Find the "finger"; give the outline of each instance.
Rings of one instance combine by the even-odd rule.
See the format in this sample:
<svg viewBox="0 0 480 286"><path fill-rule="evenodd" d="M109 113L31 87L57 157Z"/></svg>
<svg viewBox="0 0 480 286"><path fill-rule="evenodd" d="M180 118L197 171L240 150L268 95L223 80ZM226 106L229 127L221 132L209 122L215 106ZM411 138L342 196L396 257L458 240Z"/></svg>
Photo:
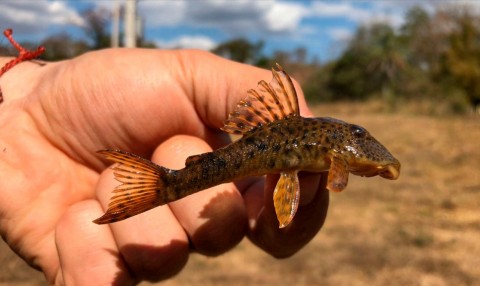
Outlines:
<svg viewBox="0 0 480 286"><path fill-rule="evenodd" d="M63 285L130 285L134 282L122 260L118 249L112 234L108 226L100 226L92 223L92 219L101 214L102 210L98 202L93 200L88 200L76 204L70 207L60 221L56 229L56 243L60 260L61 272L59 276Z"/></svg>
<svg viewBox="0 0 480 286"><path fill-rule="evenodd" d="M189 247L188 238L185 232L167 205L157 207L153 209L117 223L109 224L118 247L126 263L133 273L137 280L145 280L156 281L171 277L183 268L188 258L189 252ZM97 189L97 193L104 210L106 210L112 191L120 183L113 178L112 170L108 169L102 173Z"/></svg>
<svg viewBox="0 0 480 286"><path fill-rule="evenodd" d="M272 78L272 72L267 69L263 69L240 63L223 58L213 54L199 51L181 51L177 54L179 59L187 57L190 68L186 71L187 77L191 77L192 81L182 81L192 86L185 86L184 89L191 95L197 95L194 102L196 111L203 120L205 122L217 127L221 127L225 119L225 115L232 111L241 99L246 98L248 89L255 89L261 79L269 82ZM301 114L305 116L313 116L307 105L300 85L293 79L298 99L299 106Z"/></svg>
<svg viewBox="0 0 480 286"><path fill-rule="evenodd" d="M80 144L74 141L66 152L75 158L80 154L85 154L85 150L93 150L101 146L112 146L141 155L150 155L159 143L177 134L187 134L202 138L207 138L211 129L221 127L228 113L233 111L239 100L245 98L249 89L255 88L260 80L271 81L272 75L270 71L231 61L206 52L196 51L160 51L136 49L132 50L118 50L106 49L85 54L72 60L53 66L48 70L52 75L60 70L64 71L61 82L42 82L40 99L44 100L42 112L49 113L48 122L43 114L36 115L39 127L54 131L51 140L59 146L64 146L65 138L69 138L71 132L83 134L92 140ZM302 115L310 116L299 85L295 83ZM100 160L88 153L77 160L86 161L100 170ZM71 83L71 79L83 77L81 89ZM75 94L75 100L64 100L65 94ZM109 73L100 72L105 66L109 67ZM61 127L55 128L61 122Z"/></svg>
<svg viewBox="0 0 480 286"><path fill-rule="evenodd" d="M329 199L329 195L326 189L326 173L321 173L320 178L317 188L313 193L314 195L310 202L306 200L302 202L292 222L285 228L279 229L273 203L273 191L279 177L273 176L267 176L264 186L258 184L245 194L249 217L250 227L248 235L251 241L259 247L274 256L279 258L291 256L309 242L317 233L323 225L327 212ZM261 208L257 204L253 204L251 209L248 203L259 197L261 186L265 191L264 204ZM315 178L310 178L310 187L315 185ZM304 184L304 189L308 190L309 187ZM301 188L301 196L303 191Z"/></svg>
<svg viewBox="0 0 480 286"><path fill-rule="evenodd" d="M207 255L218 255L226 251L236 245L244 237L246 230L246 213L242 197L233 183L225 183L191 195L169 204L171 209L189 236L194 249L198 252ZM204 141L195 137L183 135L179 135L171 138L163 143L155 152L153 158L162 165L174 169L180 169L184 167L185 159L189 156L195 154L200 154L211 151L211 147Z"/></svg>

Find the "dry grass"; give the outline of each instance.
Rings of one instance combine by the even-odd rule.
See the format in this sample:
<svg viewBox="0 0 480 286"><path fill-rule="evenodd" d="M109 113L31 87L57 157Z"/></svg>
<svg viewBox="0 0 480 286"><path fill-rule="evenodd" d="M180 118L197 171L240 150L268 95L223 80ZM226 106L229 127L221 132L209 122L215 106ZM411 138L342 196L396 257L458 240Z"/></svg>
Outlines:
<svg viewBox="0 0 480 286"><path fill-rule="evenodd" d="M379 178L364 178L352 177L347 190L339 194L332 194L329 214L324 228L308 246L291 258L284 260L276 260L263 253L246 240L232 251L218 258L207 258L197 255L192 256L183 272L163 284L168 285L318 285L480 285L480 225L480 117L432 117L398 113L392 114L380 113L378 104L325 104L315 109L316 114L335 117L364 126L393 152L402 163L402 173L398 181L389 181ZM41 277L16 259L5 247L1 245L0 264L0 285L40 285Z"/></svg>

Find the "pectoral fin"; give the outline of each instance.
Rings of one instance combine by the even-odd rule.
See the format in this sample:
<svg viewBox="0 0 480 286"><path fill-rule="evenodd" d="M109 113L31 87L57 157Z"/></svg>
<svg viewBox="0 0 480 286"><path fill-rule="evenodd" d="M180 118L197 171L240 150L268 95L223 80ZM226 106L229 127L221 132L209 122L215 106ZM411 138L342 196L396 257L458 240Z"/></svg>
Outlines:
<svg viewBox="0 0 480 286"><path fill-rule="evenodd" d="M333 155L331 161L327 182L327 188L331 191L339 192L343 190L347 186L348 182L348 174L349 176L348 165L347 163L342 157Z"/></svg>
<svg viewBox="0 0 480 286"><path fill-rule="evenodd" d="M286 227L292 220L298 208L299 199L300 195L300 190L298 176L298 171L291 171L289 172L282 172L273 194L274 201L274 205L276 213L280 228Z"/></svg>

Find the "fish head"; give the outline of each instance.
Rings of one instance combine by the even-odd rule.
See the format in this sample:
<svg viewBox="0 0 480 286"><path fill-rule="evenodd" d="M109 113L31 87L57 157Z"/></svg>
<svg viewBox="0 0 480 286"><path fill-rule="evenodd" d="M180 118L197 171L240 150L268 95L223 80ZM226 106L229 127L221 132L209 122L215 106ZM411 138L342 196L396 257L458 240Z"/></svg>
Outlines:
<svg viewBox="0 0 480 286"><path fill-rule="evenodd" d="M393 180L397 179L400 173L400 162L378 141L363 127L353 124L347 124L344 130L347 132L341 153L345 154L348 159L349 171L353 174L361 176L370 177L378 175L384 178Z"/></svg>

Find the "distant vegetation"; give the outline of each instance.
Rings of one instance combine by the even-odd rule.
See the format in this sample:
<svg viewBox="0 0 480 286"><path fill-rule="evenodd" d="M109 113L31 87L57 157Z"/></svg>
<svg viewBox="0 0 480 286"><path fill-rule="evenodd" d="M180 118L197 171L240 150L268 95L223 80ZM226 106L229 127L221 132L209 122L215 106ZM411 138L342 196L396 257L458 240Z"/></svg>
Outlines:
<svg viewBox="0 0 480 286"><path fill-rule="evenodd" d="M371 99L383 100L393 107L409 102L440 104L447 107L449 113L462 113L480 106L480 16L472 12L468 6L449 5L438 9L431 15L419 7L413 7L407 12L405 24L399 28L395 28L385 23L376 23L359 27L351 39L345 45L344 51L337 58L325 63L309 59L306 48L300 47L292 52L278 51L271 56L263 55L263 42L252 43L245 39L236 39L219 44L212 52L234 60L268 68L279 62L301 83L307 99L313 102L344 100L361 101ZM58 60L72 57L90 50L105 48L109 46L109 13L103 10L87 10L83 14L88 24L84 29L89 41L72 39L68 34L57 34L46 39L43 44L47 48L44 60ZM139 39L139 46L156 48L155 44Z"/></svg>
<svg viewBox="0 0 480 286"><path fill-rule="evenodd" d="M313 61L307 62L306 49L300 48L290 53L279 51L270 58L260 55L262 43L250 43L240 39L221 44L214 52L238 61L246 62L268 68L276 62L282 63L301 84L308 100L315 102L341 100L364 100L375 98L383 99L393 107L405 101L434 104L440 104L444 107L443 111L462 113L480 105L480 16L472 13L468 6L447 6L437 10L434 14L430 15L420 7L414 7L407 12L405 24L397 29L385 23L376 23L358 28L351 40L346 44L346 48L338 58L323 64Z"/></svg>

